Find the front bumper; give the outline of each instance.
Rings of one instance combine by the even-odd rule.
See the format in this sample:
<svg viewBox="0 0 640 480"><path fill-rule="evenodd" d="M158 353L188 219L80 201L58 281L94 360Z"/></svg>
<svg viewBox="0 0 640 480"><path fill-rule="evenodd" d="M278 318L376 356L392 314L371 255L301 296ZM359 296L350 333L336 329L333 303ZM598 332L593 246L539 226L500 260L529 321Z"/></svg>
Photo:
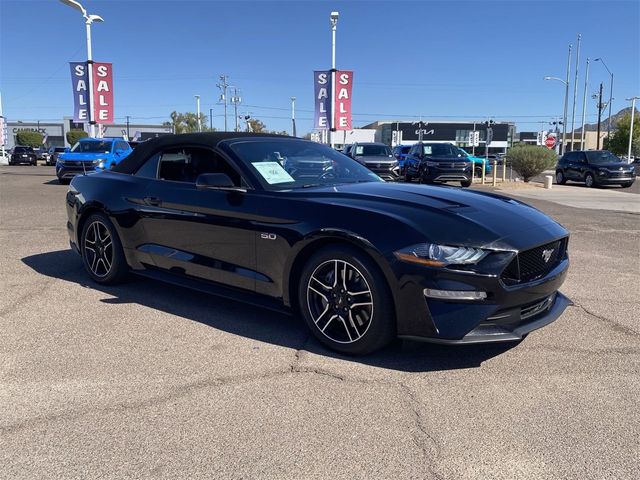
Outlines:
<svg viewBox="0 0 640 480"><path fill-rule="evenodd" d="M398 181L401 177L401 170L398 164L393 165L375 164L366 164L367 168L378 175L381 179L388 181Z"/></svg>
<svg viewBox="0 0 640 480"><path fill-rule="evenodd" d="M78 175L93 173L97 171L96 165L90 163L83 166L82 164L78 165L68 165L62 164L58 162L56 165L56 174L59 179L65 179L72 178Z"/></svg>
<svg viewBox="0 0 640 480"><path fill-rule="evenodd" d="M635 175L632 174L628 176L603 176L597 175L596 180L597 184L602 185L613 185L626 183L635 181Z"/></svg>
<svg viewBox="0 0 640 480"><path fill-rule="evenodd" d="M531 305L523 307L518 307L498 312L485 320L460 339L453 339L429 337L400 336L404 338L409 338L427 342L451 345L460 345L482 343L507 342L521 341L528 333L545 326L556 320L572 302L560 292L555 293ZM529 317L522 318L527 310L534 310L534 314Z"/></svg>
<svg viewBox="0 0 640 480"><path fill-rule="evenodd" d="M529 332L552 322L560 316L570 302L559 290L566 277L569 265L569 259L566 253L562 259L543 276L531 281L509 284L502 278L502 273L513 257L511 253L503 252L486 258L492 264L484 272L421 266L401 261L390 261L397 283L397 288L394 292L398 322L398 336L405 338L415 338L436 343L457 344L511 341L517 341ZM427 295L433 290L464 292L484 292L487 298L470 300L436 298Z"/></svg>
<svg viewBox="0 0 640 480"><path fill-rule="evenodd" d="M424 181L442 182L453 181L471 181L472 172L472 168L471 165L463 168L453 168L431 167L424 167L422 177Z"/></svg>
<svg viewBox="0 0 640 480"><path fill-rule="evenodd" d="M32 164L36 162L37 161L35 156L31 156L31 155L27 156L20 155L16 156L12 156L11 159L11 163L16 164Z"/></svg>

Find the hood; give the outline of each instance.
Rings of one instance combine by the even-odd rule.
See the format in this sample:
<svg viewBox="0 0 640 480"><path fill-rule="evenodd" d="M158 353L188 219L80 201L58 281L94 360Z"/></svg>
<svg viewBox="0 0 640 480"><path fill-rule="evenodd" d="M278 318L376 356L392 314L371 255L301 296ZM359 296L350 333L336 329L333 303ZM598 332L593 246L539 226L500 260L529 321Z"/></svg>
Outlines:
<svg viewBox="0 0 640 480"><path fill-rule="evenodd" d="M62 160L73 161L91 161L102 160L107 158L109 154L107 153L84 153L67 152L58 154L58 158Z"/></svg>
<svg viewBox="0 0 640 480"><path fill-rule="evenodd" d="M443 244L472 246L499 249L524 249L539 245L568 234L562 226L540 211L522 202L503 196L453 187L415 185L398 183L369 182L311 189L305 193L308 200L375 212L401 222L419 232L425 241Z"/></svg>

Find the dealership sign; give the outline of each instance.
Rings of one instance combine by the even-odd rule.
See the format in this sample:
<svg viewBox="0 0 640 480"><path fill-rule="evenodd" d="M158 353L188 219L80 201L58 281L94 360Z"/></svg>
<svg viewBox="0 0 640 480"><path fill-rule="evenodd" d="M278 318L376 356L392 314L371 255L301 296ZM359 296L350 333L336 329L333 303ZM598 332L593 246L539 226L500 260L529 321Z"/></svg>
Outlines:
<svg viewBox="0 0 640 480"><path fill-rule="evenodd" d="M114 119L113 102L113 84L112 63L94 62L92 70L92 93L89 92L89 75L87 62L70 62L74 103L74 111L73 120L76 122L85 122L90 120L89 101L93 102L95 122L100 124L109 123L113 123Z"/></svg>
<svg viewBox="0 0 640 480"><path fill-rule="evenodd" d="M332 86L331 75L331 71L314 71L314 103L315 107L314 122L314 128L319 129L348 130L352 130L352 106L351 101L353 81L353 71L335 71L336 83ZM332 89L334 101L333 108L331 110L331 95ZM331 115L333 112L333 121L331 121Z"/></svg>

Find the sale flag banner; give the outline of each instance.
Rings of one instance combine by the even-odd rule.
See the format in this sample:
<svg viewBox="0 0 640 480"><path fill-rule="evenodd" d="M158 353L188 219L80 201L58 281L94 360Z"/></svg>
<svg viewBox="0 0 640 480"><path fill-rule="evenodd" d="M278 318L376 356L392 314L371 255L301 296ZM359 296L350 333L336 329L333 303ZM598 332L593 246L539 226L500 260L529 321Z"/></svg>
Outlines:
<svg viewBox="0 0 640 480"><path fill-rule="evenodd" d="M94 62L92 71L93 75L93 91L92 99L94 107L94 119L96 123L101 124L114 123L113 81L112 63Z"/></svg>
<svg viewBox="0 0 640 480"><path fill-rule="evenodd" d="M314 122L314 128L319 129L328 129L331 127L329 123L330 115L330 102L331 80L331 71L314 71L314 103L315 107Z"/></svg>
<svg viewBox="0 0 640 480"><path fill-rule="evenodd" d="M87 63L85 62L70 62L70 66L73 92L74 110L73 118L74 122L85 122L89 121L89 83Z"/></svg>
<svg viewBox="0 0 640 480"><path fill-rule="evenodd" d="M335 130L352 130L352 105L351 101L353 81L353 71L342 71L338 70L335 74L334 111L334 126Z"/></svg>

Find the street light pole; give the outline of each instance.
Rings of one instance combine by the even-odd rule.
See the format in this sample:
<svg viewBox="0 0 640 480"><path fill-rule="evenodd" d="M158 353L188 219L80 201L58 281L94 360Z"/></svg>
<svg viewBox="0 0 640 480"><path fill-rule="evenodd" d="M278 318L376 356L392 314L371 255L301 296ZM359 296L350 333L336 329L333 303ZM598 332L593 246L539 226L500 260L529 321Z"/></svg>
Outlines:
<svg viewBox="0 0 640 480"><path fill-rule="evenodd" d="M564 104L563 125L562 153L563 155L566 151L566 136L567 114L568 102L569 86L570 70L571 56L572 46L570 43L568 53L567 67L565 87L565 100Z"/></svg>
<svg viewBox="0 0 640 480"><path fill-rule="evenodd" d="M334 148L334 142L333 135L330 133L336 131L335 126L335 85L336 63L336 35L337 23L339 16L339 12L333 10L330 15L332 34L332 53L331 80L330 109L331 113L330 126L329 141L331 148Z"/></svg>
<svg viewBox="0 0 640 480"><path fill-rule="evenodd" d="M574 137L575 125L576 103L577 98L579 65L580 48L581 40L581 34L578 34L577 41L576 59L575 66L575 75L573 97L572 115L571 124L571 151L575 150L575 143Z"/></svg>
<svg viewBox="0 0 640 480"><path fill-rule="evenodd" d="M209 127L210 131L213 131L213 108L210 108L209 111L210 123Z"/></svg>
<svg viewBox="0 0 640 480"><path fill-rule="evenodd" d="M295 113L295 105L296 97L291 97L291 109L292 129L292 136L295 137L297 136L296 130Z"/></svg>
<svg viewBox="0 0 640 480"><path fill-rule="evenodd" d="M586 151L585 142L586 135L584 130L585 128L586 110L588 85L589 65L590 59L587 57L586 63L585 78L583 101L582 117L581 126L581 149Z"/></svg>
<svg viewBox="0 0 640 480"><path fill-rule="evenodd" d="M93 97L93 66L92 53L91 30L91 26L93 22L105 22L100 16L87 14L86 10L80 3L75 0L59 0L64 4L73 8L81 12L85 21L87 52L88 95L87 97L89 105L89 114L90 136L94 138L96 134L95 125L95 117Z"/></svg>
<svg viewBox="0 0 640 480"><path fill-rule="evenodd" d="M606 64L602 58L598 58L593 61L600 61L603 65L611 77L610 89L609 106L609 114L607 125L607 137L610 142L611 119L612 111L613 89L614 81L614 76L612 72L608 68Z"/></svg>
<svg viewBox="0 0 640 480"><path fill-rule="evenodd" d="M632 102L630 128L628 147L627 161L630 162L631 156L632 145L633 137L633 130L634 120L635 106L636 100L640 99L637 95L633 97L625 99Z"/></svg>
<svg viewBox="0 0 640 480"><path fill-rule="evenodd" d="M566 129L567 107L568 98L567 100L569 86L568 82L557 77L546 76L543 80L553 80L558 81L565 85L565 93L564 108L563 123L562 121L563 127L563 134L562 141L560 145L560 155L564 154L566 142Z"/></svg>
<svg viewBox="0 0 640 480"><path fill-rule="evenodd" d="M202 131L201 117L200 108L200 95L194 95L196 102L197 118L197 122L198 132Z"/></svg>

